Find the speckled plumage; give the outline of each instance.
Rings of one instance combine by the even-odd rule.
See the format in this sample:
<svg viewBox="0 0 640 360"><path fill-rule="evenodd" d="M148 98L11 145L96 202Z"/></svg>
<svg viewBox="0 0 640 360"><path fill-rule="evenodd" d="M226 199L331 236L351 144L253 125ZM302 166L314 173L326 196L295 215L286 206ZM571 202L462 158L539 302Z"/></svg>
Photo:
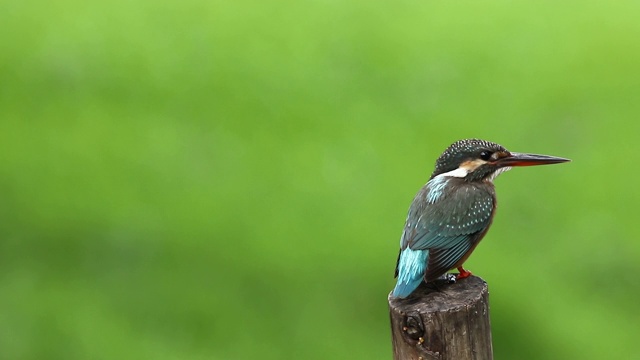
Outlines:
<svg viewBox="0 0 640 360"><path fill-rule="evenodd" d="M451 269L461 266L488 230L491 224L496 206L496 200L493 182L496 176L514 166L551 164L568 161L567 159L538 155L511 153L499 144L477 139L468 139L455 142L444 151L436 161L435 168L428 182L416 195L409 210L400 242L400 251L396 268L397 283L392 296L405 297L411 294L423 280L428 282L436 279Z"/></svg>
<svg viewBox="0 0 640 360"><path fill-rule="evenodd" d="M494 187L491 183L476 184L467 182L460 178L451 178L446 180L432 179L421 189L414 199L409 211L400 243L401 252L397 269L398 285L393 295L403 297L409 295L420 283L423 278L428 282L436 279L454 267L476 244L489 227L496 204ZM406 254L414 251L421 251L425 252L423 271L415 271L419 266L408 263L404 267L400 266ZM416 285L411 289L405 285L410 283ZM416 260L420 258L414 255L412 259Z"/></svg>
<svg viewBox="0 0 640 360"><path fill-rule="evenodd" d="M459 164L464 160L473 156L479 156L480 153L485 150L489 150L495 152L508 152L502 145L479 139L466 139L464 140L459 140L448 147L439 157L436 162L434 171L431 176L431 178L443 173L457 169Z"/></svg>

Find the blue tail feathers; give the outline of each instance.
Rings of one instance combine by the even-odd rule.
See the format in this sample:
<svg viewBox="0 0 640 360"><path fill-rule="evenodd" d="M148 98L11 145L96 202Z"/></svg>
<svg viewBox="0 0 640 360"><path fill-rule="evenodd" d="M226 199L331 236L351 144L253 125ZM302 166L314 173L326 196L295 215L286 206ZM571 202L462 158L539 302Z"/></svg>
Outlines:
<svg viewBox="0 0 640 360"><path fill-rule="evenodd" d="M429 251L427 250L413 250L409 248L405 248L401 253L399 258L397 283L393 291L393 296L396 297L404 298L411 294L421 283L425 274L426 267Z"/></svg>

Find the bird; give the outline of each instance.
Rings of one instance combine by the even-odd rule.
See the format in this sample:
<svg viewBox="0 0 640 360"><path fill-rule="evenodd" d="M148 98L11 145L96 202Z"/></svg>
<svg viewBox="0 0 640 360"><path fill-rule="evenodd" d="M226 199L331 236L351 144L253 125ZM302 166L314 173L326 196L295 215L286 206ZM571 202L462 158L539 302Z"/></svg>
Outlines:
<svg viewBox="0 0 640 360"><path fill-rule="evenodd" d="M414 292L422 282L432 282L451 270L456 268L459 272L455 280L464 279L472 274L462 266L488 231L496 211L496 196L493 182L498 175L517 166L530 166L563 163L571 160L563 158L545 155L511 152L499 144L479 139L467 139L454 142L437 159L434 169L428 181L418 192L410 206L400 241L400 248L395 271L396 283L391 296L404 299Z"/></svg>

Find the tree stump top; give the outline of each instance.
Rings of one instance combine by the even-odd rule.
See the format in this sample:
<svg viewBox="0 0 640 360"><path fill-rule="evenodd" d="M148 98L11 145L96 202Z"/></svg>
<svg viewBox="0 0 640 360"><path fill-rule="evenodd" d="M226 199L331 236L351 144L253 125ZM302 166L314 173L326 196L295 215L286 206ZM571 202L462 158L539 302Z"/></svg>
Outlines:
<svg viewBox="0 0 640 360"><path fill-rule="evenodd" d="M492 350L488 298L488 286L480 277L472 276L451 284L440 282L428 285L423 283L412 295L404 299L388 297L391 321L394 356L394 360L489 360L493 359Z"/></svg>
<svg viewBox="0 0 640 360"><path fill-rule="evenodd" d="M421 313L429 313L445 311L474 304L488 291L487 282L476 276L472 276L458 281L452 284L448 284L443 281L428 285L423 282L412 295L404 299L394 298L389 293L389 305L394 308L401 308L405 311L417 311Z"/></svg>

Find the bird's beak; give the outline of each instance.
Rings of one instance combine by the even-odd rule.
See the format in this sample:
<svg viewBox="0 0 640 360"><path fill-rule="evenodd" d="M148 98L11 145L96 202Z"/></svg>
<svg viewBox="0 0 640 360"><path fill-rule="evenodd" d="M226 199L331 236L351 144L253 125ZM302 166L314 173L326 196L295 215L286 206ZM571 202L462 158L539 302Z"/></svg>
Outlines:
<svg viewBox="0 0 640 360"><path fill-rule="evenodd" d="M533 154L519 153L511 152L508 156L500 158L495 162L501 167L526 166L531 166L561 163L571 161L568 159L559 157L544 155Z"/></svg>

